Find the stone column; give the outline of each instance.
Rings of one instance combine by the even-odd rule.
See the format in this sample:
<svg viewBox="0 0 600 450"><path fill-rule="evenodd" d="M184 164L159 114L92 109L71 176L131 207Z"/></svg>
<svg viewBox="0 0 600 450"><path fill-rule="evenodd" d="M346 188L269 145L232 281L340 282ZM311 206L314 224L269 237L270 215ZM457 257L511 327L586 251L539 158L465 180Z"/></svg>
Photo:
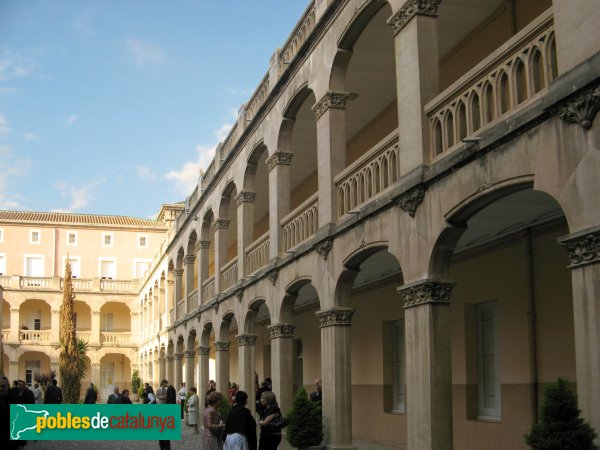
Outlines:
<svg viewBox="0 0 600 450"><path fill-rule="evenodd" d="M187 303L188 303L190 294L194 291L194 263L196 259L194 255L186 255L184 258L185 269L186 279L186 292L184 298L186 304L185 311L188 312Z"/></svg>
<svg viewBox="0 0 600 450"><path fill-rule="evenodd" d="M437 10L440 0L421 2L410 0L387 22L392 26L395 35L394 40L395 50L398 114L398 123L411 132L399 134L400 176L404 175L424 164L428 164L431 156L429 126L424 107L426 103L435 97L439 92L439 62L437 38Z"/></svg>
<svg viewBox="0 0 600 450"><path fill-rule="evenodd" d="M23 379L26 377L19 377L19 375L18 371L19 365L18 361L9 361L9 377L12 387L12 382L21 378ZM58 373L57 371L57 375L58 377Z"/></svg>
<svg viewBox="0 0 600 450"><path fill-rule="evenodd" d="M195 385L194 380L195 355L195 350L188 350L184 352L186 360L186 368L185 381L187 390Z"/></svg>
<svg viewBox="0 0 600 450"><path fill-rule="evenodd" d="M199 379L198 394L200 398L200 410L204 412L204 395L207 389L209 378L209 364L210 346L199 346L197 350L198 352L198 369Z"/></svg>
<svg viewBox="0 0 600 450"><path fill-rule="evenodd" d="M295 329L295 325L287 324L275 324L268 327L271 341L271 376L273 384L273 390L278 400L279 405L282 411L287 411L291 407L293 398L293 334Z"/></svg>
<svg viewBox="0 0 600 450"><path fill-rule="evenodd" d="M351 359L351 325L354 309L337 307L316 312L321 329L323 400L323 420L326 448L353 448L352 435L352 400Z"/></svg>
<svg viewBox="0 0 600 450"><path fill-rule="evenodd" d="M156 357L155 357L153 361L153 367L152 378L149 382L150 386L154 386L155 384L160 382L160 358Z"/></svg>
<svg viewBox="0 0 600 450"><path fill-rule="evenodd" d="M20 319L20 308L10 308L10 324L9 341L16 343L20 341L20 329L21 325L19 321Z"/></svg>
<svg viewBox="0 0 600 450"><path fill-rule="evenodd" d="M255 405L255 385L254 381L255 367L255 347L257 336L253 334L242 334L235 337L238 344L239 369L240 375L240 389L244 391L248 394L248 404L250 407L251 411L253 411L252 405Z"/></svg>
<svg viewBox="0 0 600 450"><path fill-rule="evenodd" d="M166 362L166 358L164 357L159 357L158 360L159 369L158 370L158 379L154 379L154 386L158 386L161 381L167 377Z"/></svg>
<svg viewBox="0 0 600 450"><path fill-rule="evenodd" d="M138 342L140 342L141 334L139 327L140 321L140 317L141 313L137 311L131 311L130 315L131 319L130 318L131 328L131 339L133 343ZM150 337L152 336L147 336Z"/></svg>
<svg viewBox="0 0 600 450"><path fill-rule="evenodd" d="M230 343L226 341L215 341L216 363L216 377L217 391L224 393L228 392L229 374L229 349Z"/></svg>
<svg viewBox="0 0 600 450"><path fill-rule="evenodd" d="M331 91L325 94L312 108L315 114L317 133L318 175L318 213L319 217L318 224L322 227L337 220L337 195L334 177L345 168L346 160L346 146L345 113L346 103L351 94Z"/></svg>
<svg viewBox="0 0 600 450"><path fill-rule="evenodd" d="M51 334L50 339L51 345L60 345L60 309L56 310L57 309L51 309Z"/></svg>
<svg viewBox="0 0 600 450"><path fill-rule="evenodd" d="M168 322L165 321L163 315L166 310L166 289L162 286L159 290L158 316L159 320L159 332L163 330L166 326Z"/></svg>
<svg viewBox="0 0 600 450"><path fill-rule="evenodd" d="M577 385L577 390L579 406L584 417L595 430L600 430L600 379L598 375L600 371L600 225L568 235L559 239L559 244L567 249L569 253L573 295L574 329Z"/></svg>
<svg viewBox="0 0 600 450"><path fill-rule="evenodd" d="M214 272L215 294L221 293L221 282L220 278L222 266L227 263L228 231L230 221L226 219L216 219L213 224L214 232L215 251L214 266Z"/></svg>
<svg viewBox="0 0 600 450"><path fill-rule="evenodd" d="M422 280L398 288L405 312L405 332L408 448L423 450L449 450L453 449L452 416L452 382L451 371L450 294L454 283L430 280Z"/></svg>
<svg viewBox="0 0 600 450"><path fill-rule="evenodd" d="M99 389L101 388L100 383L100 363L94 362L96 363L91 363L91 382Z"/></svg>
<svg viewBox="0 0 600 450"><path fill-rule="evenodd" d="M174 283L175 305L174 304L175 312L175 317L177 321L182 318L178 316L178 304L182 301L183 297L183 273L184 273L183 269L176 269L173 271L174 275Z"/></svg>
<svg viewBox="0 0 600 450"><path fill-rule="evenodd" d="M170 382L172 383L174 379L174 357L171 355L165 357L166 365L166 369L167 373L165 378ZM162 382L162 377L161 380Z"/></svg>
<svg viewBox="0 0 600 450"><path fill-rule="evenodd" d="M90 346L95 347L100 346L101 339L100 332L101 311L91 311L91 327Z"/></svg>
<svg viewBox="0 0 600 450"><path fill-rule="evenodd" d="M169 381L176 387L177 391L183 380L182 366L183 354L181 353L176 353L174 356L175 361L174 364L174 375L173 380L169 379Z"/></svg>
<svg viewBox="0 0 600 450"><path fill-rule="evenodd" d="M269 207L270 259L275 258L281 254L283 246L282 239L282 230L280 225L281 221L290 211L290 192L291 188L290 183L291 174L290 169L293 153L277 151L267 158L266 162L269 172Z"/></svg>
<svg viewBox="0 0 600 450"><path fill-rule="evenodd" d="M50 363L50 370L55 372L56 376L55 378L56 378L58 385L60 388L61 382L59 366L59 361L55 360L51 360Z"/></svg>
<svg viewBox="0 0 600 450"><path fill-rule="evenodd" d="M245 249L253 242L254 220L254 204L256 196L256 192L242 191L235 197L237 208L237 218L238 228L237 233L238 255L238 280L243 278L247 273Z"/></svg>
<svg viewBox="0 0 600 450"><path fill-rule="evenodd" d="M166 326L172 325L173 321L171 315L171 310L175 308L175 284L174 280L166 280L167 289L166 294L167 303L166 301L167 323L169 324ZM173 315L174 317L174 312Z"/></svg>
<svg viewBox="0 0 600 450"><path fill-rule="evenodd" d="M198 253L199 263L197 268L198 272L198 291L199 305L206 303L210 299L204 298L202 291L202 283L208 279L209 261L209 257L210 241L198 241L198 246L199 248Z"/></svg>

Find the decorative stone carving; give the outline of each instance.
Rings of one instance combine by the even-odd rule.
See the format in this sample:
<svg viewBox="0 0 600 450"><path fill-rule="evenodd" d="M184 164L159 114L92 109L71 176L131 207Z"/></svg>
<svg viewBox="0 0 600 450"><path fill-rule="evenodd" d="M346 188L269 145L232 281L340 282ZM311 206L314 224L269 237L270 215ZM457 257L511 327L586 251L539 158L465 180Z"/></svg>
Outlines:
<svg viewBox="0 0 600 450"><path fill-rule="evenodd" d="M183 269L174 269L173 272L176 277L181 277L183 275L184 271Z"/></svg>
<svg viewBox="0 0 600 450"><path fill-rule="evenodd" d="M195 356L195 351L193 350L186 350L184 353L185 357L188 358L194 358Z"/></svg>
<svg viewBox="0 0 600 450"><path fill-rule="evenodd" d="M186 265L190 264L194 264L195 260L195 256L193 255L186 255L184 258L184 262Z"/></svg>
<svg viewBox="0 0 600 450"><path fill-rule="evenodd" d="M400 32L401 29L405 27L408 22L416 15L436 16L439 5L442 0L408 0L402 8L388 20L388 24L393 28L394 35Z"/></svg>
<svg viewBox="0 0 600 450"><path fill-rule="evenodd" d="M418 206L420 205L424 197L426 189L425 185L420 185L404 193L397 198L397 203L403 211L408 212L411 217L414 217Z"/></svg>
<svg viewBox="0 0 600 450"><path fill-rule="evenodd" d="M226 219L216 219L213 225L214 230L224 229L228 229L229 228L230 220Z"/></svg>
<svg viewBox="0 0 600 450"><path fill-rule="evenodd" d="M244 290L242 289L238 289L235 291L235 295L238 300L239 301L241 302L243 298Z"/></svg>
<svg viewBox="0 0 600 450"><path fill-rule="evenodd" d="M330 252L332 247L333 239L329 238L322 241L315 245L315 249L318 254L326 261L328 257L329 252Z"/></svg>
<svg viewBox="0 0 600 450"><path fill-rule="evenodd" d="M569 101L558 108L557 114L564 122L577 123L585 130L589 130L596 115L600 109L600 86L596 85L586 89L570 99Z"/></svg>
<svg viewBox="0 0 600 450"><path fill-rule="evenodd" d="M279 270L276 268L267 273L267 277L270 281L273 286L275 285L279 274Z"/></svg>
<svg viewBox="0 0 600 450"><path fill-rule="evenodd" d="M277 165L290 165L293 157L293 153L278 151L274 153L274 154L267 158L265 162L269 171L270 171Z"/></svg>
<svg viewBox="0 0 600 450"><path fill-rule="evenodd" d="M60 314L60 309L56 310L54 309L50 311L52 312L50 313L55 314Z"/></svg>
<svg viewBox="0 0 600 450"><path fill-rule="evenodd" d="M175 354L174 355L174 359L177 361L181 361L183 357L183 353L177 353Z"/></svg>
<svg viewBox="0 0 600 450"><path fill-rule="evenodd" d="M167 285L172 287L174 284L174 280L168 279L167 281Z"/></svg>
<svg viewBox="0 0 600 450"><path fill-rule="evenodd" d="M199 356L208 356L210 353L210 346L199 346L197 350Z"/></svg>
<svg viewBox="0 0 600 450"><path fill-rule="evenodd" d="M558 239L558 244L566 248L568 252L570 260L570 264L569 268L579 267L584 265L600 263L600 227L596 227L587 230Z"/></svg>
<svg viewBox="0 0 600 450"><path fill-rule="evenodd" d="M400 295L404 308L407 308L424 304L430 303L445 304L449 304L450 300L450 295L455 283L429 280L425 280L420 282L409 285L397 287L397 291Z"/></svg>
<svg viewBox="0 0 600 450"><path fill-rule="evenodd" d="M160 295L164 295L166 291L165 288L160 288L159 291Z"/></svg>
<svg viewBox="0 0 600 450"><path fill-rule="evenodd" d="M333 308L323 311L319 311L315 313L318 317L321 328L331 326L350 326L351 324L353 315L355 311L353 308L341 308Z"/></svg>
<svg viewBox="0 0 600 450"><path fill-rule="evenodd" d="M159 364L164 364L165 362L165 357L158 357L157 360Z"/></svg>
<svg viewBox="0 0 600 450"><path fill-rule="evenodd" d="M285 324L276 324L267 327L270 335L270 339L283 338L292 338L295 329L295 325Z"/></svg>
<svg viewBox="0 0 600 450"><path fill-rule="evenodd" d="M229 350L230 342L226 341L215 341L215 351L221 352L225 352Z"/></svg>
<svg viewBox="0 0 600 450"><path fill-rule="evenodd" d="M172 356L166 356L165 359L166 362L169 363L173 362L174 361L174 357Z"/></svg>
<svg viewBox="0 0 600 450"><path fill-rule="evenodd" d="M201 248L201 244L199 243L202 241L196 241L194 245L194 252L197 253L199 252Z"/></svg>
<svg viewBox="0 0 600 450"><path fill-rule="evenodd" d="M238 346L254 346L256 342L257 338L257 335L247 334L244 334L236 336Z"/></svg>
<svg viewBox="0 0 600 450"><path fill-rule="evenodd" d="M246 191L241 191L235 198L236 205L239 207L242 203L251 203L255 202L256 196L256 192Z"/></svg>
<svg viewBox="0 0 600 450"><path fill-rule="evenodd" d="M329 108L344 109L346 108L346 104L348 99L352 99L356 98L356 94L345 93L329 91L314 105L313 104L312 109L315 115L315 120L318 120Z"/></svg>
<svg viewBox="0 0 600 450"><path fill-rule="evenodd" d="M211 241L199 241L198 244L199 242L200 249L209 249Z"/></svg>

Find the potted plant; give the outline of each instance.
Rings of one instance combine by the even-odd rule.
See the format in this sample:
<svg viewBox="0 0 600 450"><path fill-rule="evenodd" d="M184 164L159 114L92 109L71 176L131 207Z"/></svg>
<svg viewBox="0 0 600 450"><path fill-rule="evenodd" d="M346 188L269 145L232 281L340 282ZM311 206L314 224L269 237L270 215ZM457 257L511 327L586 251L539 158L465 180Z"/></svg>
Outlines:
<svg viewBox="0 0 600 450"><path fill-rule="evenodd" d="M597 450L598 448L593 442L597 434L585 420L579 416L581 412L578 407L576 395L568 388L566 380L559 378L556 383L552 383L546 386L544 392L544 399L542 404L540 421L533 426L530 434L526 435L526 442L533 450Z"/></svg>
<svg viewBox="0 0 600 450"><path fill-rule="evenodd" d="M139 389L141 386L141 381L138 370L134 370L132 374L131 383L131 391L133 395L133 400L136 402L140 401L139 400Z"/></svg>
<svg viewBox="0 0 600 450"><path fill-rule="evenodd" d="M299 449L318 448L324 448L320 445L323 439L323 428L322 421L321 402L311 401L303 386L295 396L293 402L292 407L288 413L288 424L286 430L286 438L291 446Z"/></svg>

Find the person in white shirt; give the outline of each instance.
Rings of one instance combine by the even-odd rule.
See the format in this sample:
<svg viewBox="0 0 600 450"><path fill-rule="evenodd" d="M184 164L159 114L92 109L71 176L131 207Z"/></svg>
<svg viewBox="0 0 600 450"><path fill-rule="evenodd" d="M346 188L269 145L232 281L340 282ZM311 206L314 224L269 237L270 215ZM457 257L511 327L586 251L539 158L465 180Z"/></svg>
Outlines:
<svg viewBox="0 0 600 450"><path fill-rule="evenodd" d="M178 390L178 395L177 399L181 406L181 419L185 418L184 417L184 411L185 401L187 393L187 390L185 386L185 382L184 381L181 385L179 392Z"/></svg>
<svg viewBox="0 0 600 450"><path fill-rule="evenodd" d="M43 399L43 395L42 390L37 383L36 385L35 383L33 390L32 390L36 404L40 404L44 403Z"/></svg>

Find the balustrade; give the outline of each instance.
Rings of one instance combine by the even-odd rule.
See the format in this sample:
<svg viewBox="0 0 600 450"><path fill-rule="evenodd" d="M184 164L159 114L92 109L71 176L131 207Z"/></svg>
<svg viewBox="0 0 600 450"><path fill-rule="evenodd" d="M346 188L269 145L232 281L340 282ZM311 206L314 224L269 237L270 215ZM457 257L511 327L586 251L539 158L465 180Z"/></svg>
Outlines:
<svg viewBox="0 0 600 450"><path fill-rule="evenodd" d="M76 333L77 338L82 340L86 342L90 342L91 336L91 331L81 331L77 330Z"/></svg>
<svg viewBox="0 0 600 450"><path fill-rule="evenodd" d="M0 276L0 286L2 286L4 288L10 288L11 286L11 277L9 276Z"/></svg>
<svg viewBox="0 0 600 450"><path fill-rule="evenodd" d="M51 332L50 330L20 330L20 342L30 342L43 343L50 342Z"/></svg>
<svg viewBox="0 0 600 450"><path fill-rule="evenodd" d="M306 240L314 234L318 228L318 194L315 193L303 203L288 215L280 222L283 230L283 250L286 251L296 246Z"/></svg>
<svg viewBox="0 0 600 450"><path fill-rule="evenodd" d="M118 345L129 344L131 339L131 332L101 332L101 344L116 344Z"/></svg>
<svg viewBox="0 0 600 450"><path fill-rule="evenodd" d="M289 64L296 56L301 46L305 42L315 26L315 6L313 1L307 9L302 17L299 21L286 42L283 46L281 52L281 61L285 64Z"/></svg>
<svg viewBox="0 0 600 450"><path fill-rule="evenodd" d="M20 277L20 288L22 289L26 288L51 289L52 278L50 277Z"/></svg>
<svg viewBox="0 0 600 450"><path fill-rule="evenodd" d="M211 299L215 296L215 284L214 275L210 277L206 280L206 281L202 283L202 296L203 302L205 302Z"/></svg>
<svg viewBox="0 0 600 450"><path fill-rule="evenodd" d="M182 301L177 304L177 313L176 318L179 319L180 319L186 316L185 303L186 302Z"/></svg>
<svg viewBox="0 0 600 450"><path fill-rule="evenodd" d="M237 258L234 258L222 267L221 271L220 288L223 291L234 285L237 281L238 275L238 269Z"/></svg>
<svg viewBox="0 0 600 450"><path fill-rule="evenodd" d="M190 313L197 309L198 305L198 291L197 289L193 291L192 291L188 297L187 310L188 313Z"/></svg>
<svg viewBox="0 0 600 450"><path fill-rule="evenodd" d="M253 94L248 103L249 107L248 105L246 112L246 120L249 122L253 120L258 110L264 103L268 95L269 91L269 82L268 73L267 73Z"/></svg>
<svg viewBox="0 0 600 450"><path fill-rule="evenodd" d="M246 262L247 266L246 270L247 274L251 274L267 264L269 260L270 245L269 236L269 231L260 237L249 246L246 249Z"/></svg>

